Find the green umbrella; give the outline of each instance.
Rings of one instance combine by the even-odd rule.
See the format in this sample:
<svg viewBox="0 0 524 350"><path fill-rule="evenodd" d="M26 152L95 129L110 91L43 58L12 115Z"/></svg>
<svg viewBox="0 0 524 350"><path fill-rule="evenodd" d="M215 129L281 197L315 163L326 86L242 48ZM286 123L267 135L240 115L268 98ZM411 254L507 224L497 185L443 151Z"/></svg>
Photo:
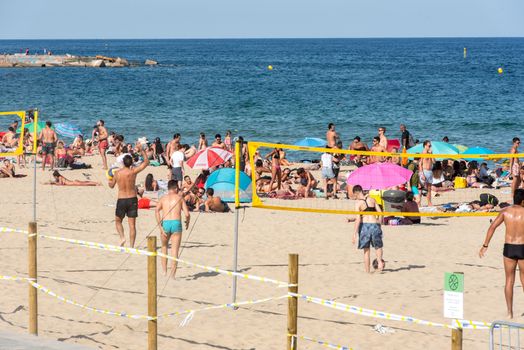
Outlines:
<svg viewBox="0 0 524 350"><path fill-rule="evenodd" d="M39 133L46 127L46 123L44 122L37 122L37 133ZM34 123L33 122L25 124L24 128L28 129L28 130L31 134L34 130ZM21 131L21 124L16 131L18 133L22 132ZM53 126L52 129L54 129Z"/></svg>

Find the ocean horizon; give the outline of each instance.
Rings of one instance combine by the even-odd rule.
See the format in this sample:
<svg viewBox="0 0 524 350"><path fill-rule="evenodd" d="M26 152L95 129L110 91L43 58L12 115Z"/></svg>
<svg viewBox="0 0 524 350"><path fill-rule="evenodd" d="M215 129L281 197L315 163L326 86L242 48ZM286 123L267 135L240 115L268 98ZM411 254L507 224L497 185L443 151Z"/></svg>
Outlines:
<svg viewBox="0 0 524 350"><path fill-rule="evenodd" d="M125 135L128 141L144 135L150 139L158 135L166 142L177 132L182 134L184 143L196 143L200 131L212 138L215 133L225 134L228 129L248 140L291 143L303 137L324 137L328 122L336 123L345 148L357 134L369 143L379 126L386 126L389 138L399 138L398 125L404 122L417 139L439 140L446 135L455 143L492 148L498 152L506 152L511 145L511 138L519 135L524 118L524 61L524 38L436 38L364 38L174 39L106 39L0 40L0 53L16 53L29 48L31 53L43 53L44 48L58 54L119 56L139 63L151 58L159 62L159 66L120 68L16 68L0 69L1 94L0 111L40 108L42 119L56 122L69 121L79 125L87 136L97 119L104 119L109 129ZM464 47L468 50L467 58L462 57Z"/></svg>

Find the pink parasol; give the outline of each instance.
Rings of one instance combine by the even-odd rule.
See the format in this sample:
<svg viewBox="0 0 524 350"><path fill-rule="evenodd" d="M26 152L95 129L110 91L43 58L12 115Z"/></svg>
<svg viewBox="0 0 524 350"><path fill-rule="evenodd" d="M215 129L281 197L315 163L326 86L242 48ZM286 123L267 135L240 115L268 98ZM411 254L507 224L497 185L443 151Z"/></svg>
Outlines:
<svg viewBox="0 0 524 350"><path fill-rule="evenodd" d="M194 169L207 169L221 165L232 157L232 153L226 150L216 147L210 147L198 152L187 161L188 166Z"/></svg>
<svg viewBox="0 0 524 350"><path fill-rule="evenodd" d="M403 184L409 181L413 173L407 169L392 163L376 163L364 166L359 168L350 174L346 182L351 185L360 185L365 190L379 190Z"/></svg>

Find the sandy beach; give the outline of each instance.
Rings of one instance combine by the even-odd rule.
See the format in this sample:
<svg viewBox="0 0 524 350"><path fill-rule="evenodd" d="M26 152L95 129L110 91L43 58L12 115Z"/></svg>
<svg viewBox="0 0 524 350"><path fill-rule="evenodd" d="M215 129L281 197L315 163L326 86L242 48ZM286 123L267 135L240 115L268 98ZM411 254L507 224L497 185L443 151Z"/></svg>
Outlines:
<svg viewBox="0 0 524 350"><path fill-rule="evenodd" d="M443 272L461 271L465 274L465 319L491 321L505 318L502 258L503 232L497 233L484 260L479 259L477 254L490 220L486 218L425 218L420 226L384 226L386 271L369 275L363 272L362 253L350 244L354 225L347 223L345 216L298 213L247 208L240 213L239 269L246 273L287 281L288 252L300 255L299 292L347 304L414 317L435 322L450 323L442 317ZM136 314L147 314L147 280L146 257L91 249L51 240L39 239L38 246L39 283L60 295L94 307ZM227 309L198 312L185 328L179 326L184 316L159 320L159 349L276 349L285 347L287 300L282 299L235 310ZM57 187L42 184L50 180L51 172L38 170L38 233L118 245L118 237L114 228L115 191L108 188L104 172L100 170L99 157L84 157L95 169L63 172L70 179L87 179L103 182L103 187ZM451 330L378 319L346 313L299 301L299 334L359 349L387 348L392 349L449 349ZM88 312L39 292L39 330L42 337L104 349L144 349L147 345L147 322ZM159 272L158 278L159 314L231 302L231 278L192 267L180 266L176 280L169 280ZM229 269L232 263L234 214L192 213L191 228L183 233L181 258L194 262ZM0 179L2 190L0 226L25 229L32 216L32 170L23 169L26 178ZM3 294L0 300L0 321L5 332L27 333L27 285L22 282L1 281ZM3 233L0 237L1 275L27 276L27 240L25 234ZM239 279L238 301L283 296L287 290L268 283ZM141 210L138 219L137 248L145 249L145 236L151 232L158 235L153 210ZM490 335L487 330L464 330L464 347L468 349L486 349ZM515 287L515 313L521 322L524 304L518 281ZM149 171L159 178L166 178L166 167L150 167L139 177L142 182ZM395 333L380 334L372 330L377 323L390 327ZM299 349L317 349L319 345L299 339Z"/></svg>

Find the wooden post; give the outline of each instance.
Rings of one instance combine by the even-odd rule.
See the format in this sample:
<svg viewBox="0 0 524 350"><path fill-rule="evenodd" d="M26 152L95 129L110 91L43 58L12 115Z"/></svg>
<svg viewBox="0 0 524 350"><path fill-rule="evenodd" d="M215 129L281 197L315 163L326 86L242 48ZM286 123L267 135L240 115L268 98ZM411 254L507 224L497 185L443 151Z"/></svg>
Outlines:
<svg viewBox="0 0 524 350"><path fill-rule="evenodd" d="M37 235L36 237L37 230L37 226L36 222L30 222L28 232L29 232L28 241L28 277L32 279L35 283L37 280ZM37 289L29 284L29 324L28 329L30 334L34 335L38 335L38 318Z"/></svg>
<svg viewBox="0 0 524 350"><path fill-rule="evenodd" d="M148 316L153 317L157 316L157 255L153 255L148 257ZM157 319L153 320L148 320L148 350L157 350ZM156 236L149 236L148 239L148 251L156 253Z"/></svg>
<svg viewBox="0 0 524 350"><path fill-rule="evenodd" d="M451 349L454 350L462 350L463 338L463 331L462 327L457 329L452 329L451 344Z"/></svg>
<svg viewBox="0 0 524 350"><path fill-rule="evenodd" d="M287 332L287 350L297 350L297 338L291 336L297 334L298 301L298 297L289 297L288 300ZM289 254L289 263L288 267L289 271L289 284L298 284L298 260L299 262L298 254ZM288 292L293 293L298 293L298 286L292 286L288 288Z"/></svg>

